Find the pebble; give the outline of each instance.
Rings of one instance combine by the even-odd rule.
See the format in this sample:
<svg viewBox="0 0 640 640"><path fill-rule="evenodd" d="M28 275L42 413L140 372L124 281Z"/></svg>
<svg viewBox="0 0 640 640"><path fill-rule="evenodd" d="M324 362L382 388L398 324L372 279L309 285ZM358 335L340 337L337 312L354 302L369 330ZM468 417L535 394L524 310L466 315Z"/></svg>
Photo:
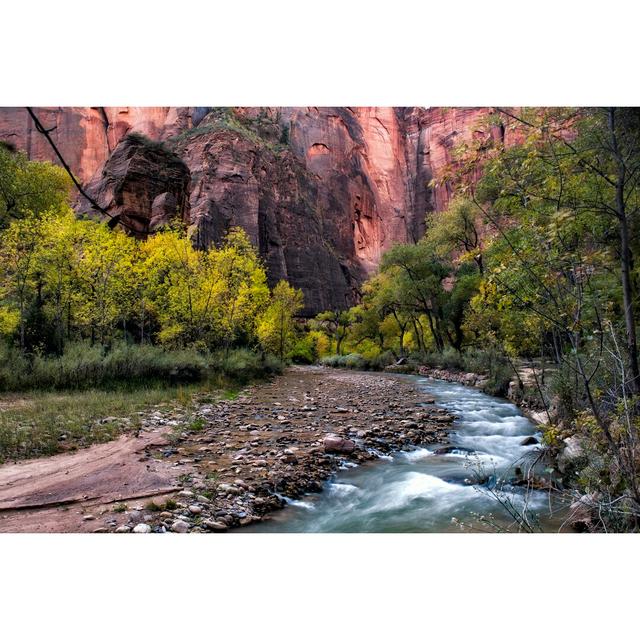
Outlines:
<svg viewBox="0 0 640 640"><path fill-rule="evenodd" d="M127 526L123 525L121 526L120 526L115 529L115 533L129 533L131 530L131 528Z"/></svg>
<svg viewBox="0 0 640 640"><path fill-rule="evenodd" d="M186 533L190 530L189 524L182 520L176 520L171 527L171 531L178 533Z"/></svg>
<svg viewBox="0 0 640 640"><path fill-rule="evenodd" d="M443 410L424 407L431 400L407 385L355 373L344 373L344 379L336 380L343 373L329 373L328 379L278 378L273 383L273 391L265 393L262 384L257 396L206 406L208 431L196 434L184 432L173 448L162 449L160 453L178 454L171 463L195 460L198 466L182 480L174 509L152 514L153 531L165 529L180 533L202 531L218 532L259 521L270 512L285 506L285 501L273 493L292 498L321 490L326 479L344 464L347 456L355 465L402 448L445 442L452 418ZM196 417L203 417L203 407L196 410ZM186 416L179 416L179 425L186 421ZM129 520L130 527L141 520Z"/></svg>
<svg viewBox="0 0 640 640"><path fill-rule="evenodd" d="M151 531L151 526L147 524L143 523L141 523L136 525L133 529L133 533L150 533Z"/></svg>

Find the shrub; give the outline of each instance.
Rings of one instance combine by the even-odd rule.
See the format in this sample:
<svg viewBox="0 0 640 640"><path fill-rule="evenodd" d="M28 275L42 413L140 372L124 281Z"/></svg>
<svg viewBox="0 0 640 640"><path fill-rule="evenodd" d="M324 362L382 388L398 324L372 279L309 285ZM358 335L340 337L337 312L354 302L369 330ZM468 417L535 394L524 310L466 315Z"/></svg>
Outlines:
<svg viewBox="0 0 640 640"><path fill-rule="evenodd" d="M282 372L283 368L282 362L272 355L267 353L260 353L244 348L239 348L228 352L220 351L213 353L209 358L209 365L211 370L228 379L243 384L251 380Z"/></svg>
<svg viewBox="0 0 640 640"><path fill-rule="evenodd" d="M386 351L374 357L369 360L369 368L376 371L382 370L386 367L393 364L397 360L393 353L389 351Z"/></svg>
<svg viewBox="0 0 640 640"><path fill-rule="evenodd" d="M23 355L15 350L5 348L0 353L0 391L15 391L31 389L81 389L147 385L152 382L164 382L172 384L196 382L215 374L236 382L247 383L250 379L281 372L283 366L275 357L268 355L263 356L247 349L238 349L206 356L192 349L172 350L150 345L130 345L119 342L106 352L101 346L91 346L85 343L76 343L68 346L63 356Z"/></svg>
<svg viewBox="0 0 640 640"><path fill-rule="evenodd" d="M354 353L344 355L339 355L327 356L321 359L320 363L326 366L338 368L360 369L365 370L369 368L367 360L362 355Z"/></svg>
<svg viewBox="0 0 640 640"><path fill-rule="evenodd" d="M342 357L343 364L341 365L350 369L364 369L368 368L368 363L362 355L354 353L346 355Z"/></svg>
<svg viewBox="0 0 640 640"><path fill-rule="evenodd" d="M300 364L313 364L317 359L318 355L316 349L316 343L312 335L307 335L297 341L287 356L292 362Z"/></svg>
<svg viewBox="0 0 640 640"><path fill-rule="evenodd" d="M484 388L486 392L492 395L502 397L506 396L512 379L513 371L509 365L505 363L496 363L490 373L487 383Z"/></svg>
<svg viewBox="0 0 640 640"><path fill-rule="evenodd" d="M495 358L495 354L490 350L484 350L473 348L466 350L463 357L463 364L466 371L482 374L489 372L492 366L492 363Z"/></svg>
<svg viewBox="0 0 640 640"><path fill-rule="evenodd" d="M342 360L342 356L336 355L329 356L325 356L320 359L320 364L325 366L334 367L339 367Z"/></svg>
<svg viewBox="0 0 640 640"><path fill-rule="evenodd" d="M463 370L463 362L461 354L451 347L447 347L441 352L436 351L432 352L428 352L420 356L420 361L430 367L458 370Z"/></svg>

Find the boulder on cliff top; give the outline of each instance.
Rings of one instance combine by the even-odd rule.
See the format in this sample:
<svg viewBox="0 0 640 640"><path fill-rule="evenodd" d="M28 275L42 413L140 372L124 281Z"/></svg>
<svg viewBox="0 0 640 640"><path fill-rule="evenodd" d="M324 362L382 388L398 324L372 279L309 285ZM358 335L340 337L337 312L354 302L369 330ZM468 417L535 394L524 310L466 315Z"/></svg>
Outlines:
<svg viewBox="0 0 640 640"><path fill-rule="evenodd" d="M121 221L132 234L141 237L174 219L189 221L189 188L191 180L190 171L185 163L162 143L152 141L139 134L130 134L119 143L102 170L101 174L93 179L87 187L87 191L112 217L112 226ZM85 211L91 210L91 204L81 198L78 208Z"/></svg>

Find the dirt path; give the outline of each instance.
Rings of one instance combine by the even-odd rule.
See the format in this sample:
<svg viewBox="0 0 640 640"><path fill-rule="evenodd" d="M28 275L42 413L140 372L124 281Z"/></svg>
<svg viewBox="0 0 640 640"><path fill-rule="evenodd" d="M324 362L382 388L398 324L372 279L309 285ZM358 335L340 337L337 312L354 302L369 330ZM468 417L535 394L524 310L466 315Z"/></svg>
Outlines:
<svg viewBox="0 0 640 640"><path fill-rule="evenodd" d="M183 471L146 455L149 449L166 441L163 428L140 432L139 437L124 436L112 442L96 445L76 452L0 466L0 532L16 531L43 532L83 531L90 532L103 529L96 522L95 513L107 513L111 504L119 501L140 499L175 492L179 489L177 475Z"/></svg>
<svg viewBox="0 0 640 640"><path fill-rule="evenodd" d="M237 399L213 404L198 404L181 423L160 424L157 416L144 423L139 437L128 436L80 451L0 467L0 531L159 531L221 531L259 521L284 505L281 496L294 497L322 489L322 484L346 459L360 464L375 459L381 454L415 445L445 441L451 419L443 410L424 404L427 399L405 378L324 369L319 367L294 367L272 381L251 387Z"/></svg>

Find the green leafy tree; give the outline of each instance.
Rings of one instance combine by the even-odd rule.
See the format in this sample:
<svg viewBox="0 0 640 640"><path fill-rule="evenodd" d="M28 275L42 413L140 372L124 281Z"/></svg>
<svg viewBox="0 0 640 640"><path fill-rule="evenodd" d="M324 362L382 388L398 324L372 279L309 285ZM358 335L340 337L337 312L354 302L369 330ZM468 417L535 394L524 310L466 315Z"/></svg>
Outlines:
<svg viewBox="0 0 640 640"><path fill-rule="evenodd" d="M23 152L15 151L7 144L0 142L0 228L4 227L12 220L39 213L52 209L57 209L68 203L71 186L71 181L64 169L48 162L37 162L29 161Z"/></svg>
<svg viewBox="0 0 640 640"><path fill-rule="evenodd" d="M259 319L257 326L257 335L263 348L267 351L276 354L282 360L292 347L296 339L295 316L304 306L304 299L301 291L293 288L286 281L282 280L273 288L270 301L266 309Z"/></svg>

